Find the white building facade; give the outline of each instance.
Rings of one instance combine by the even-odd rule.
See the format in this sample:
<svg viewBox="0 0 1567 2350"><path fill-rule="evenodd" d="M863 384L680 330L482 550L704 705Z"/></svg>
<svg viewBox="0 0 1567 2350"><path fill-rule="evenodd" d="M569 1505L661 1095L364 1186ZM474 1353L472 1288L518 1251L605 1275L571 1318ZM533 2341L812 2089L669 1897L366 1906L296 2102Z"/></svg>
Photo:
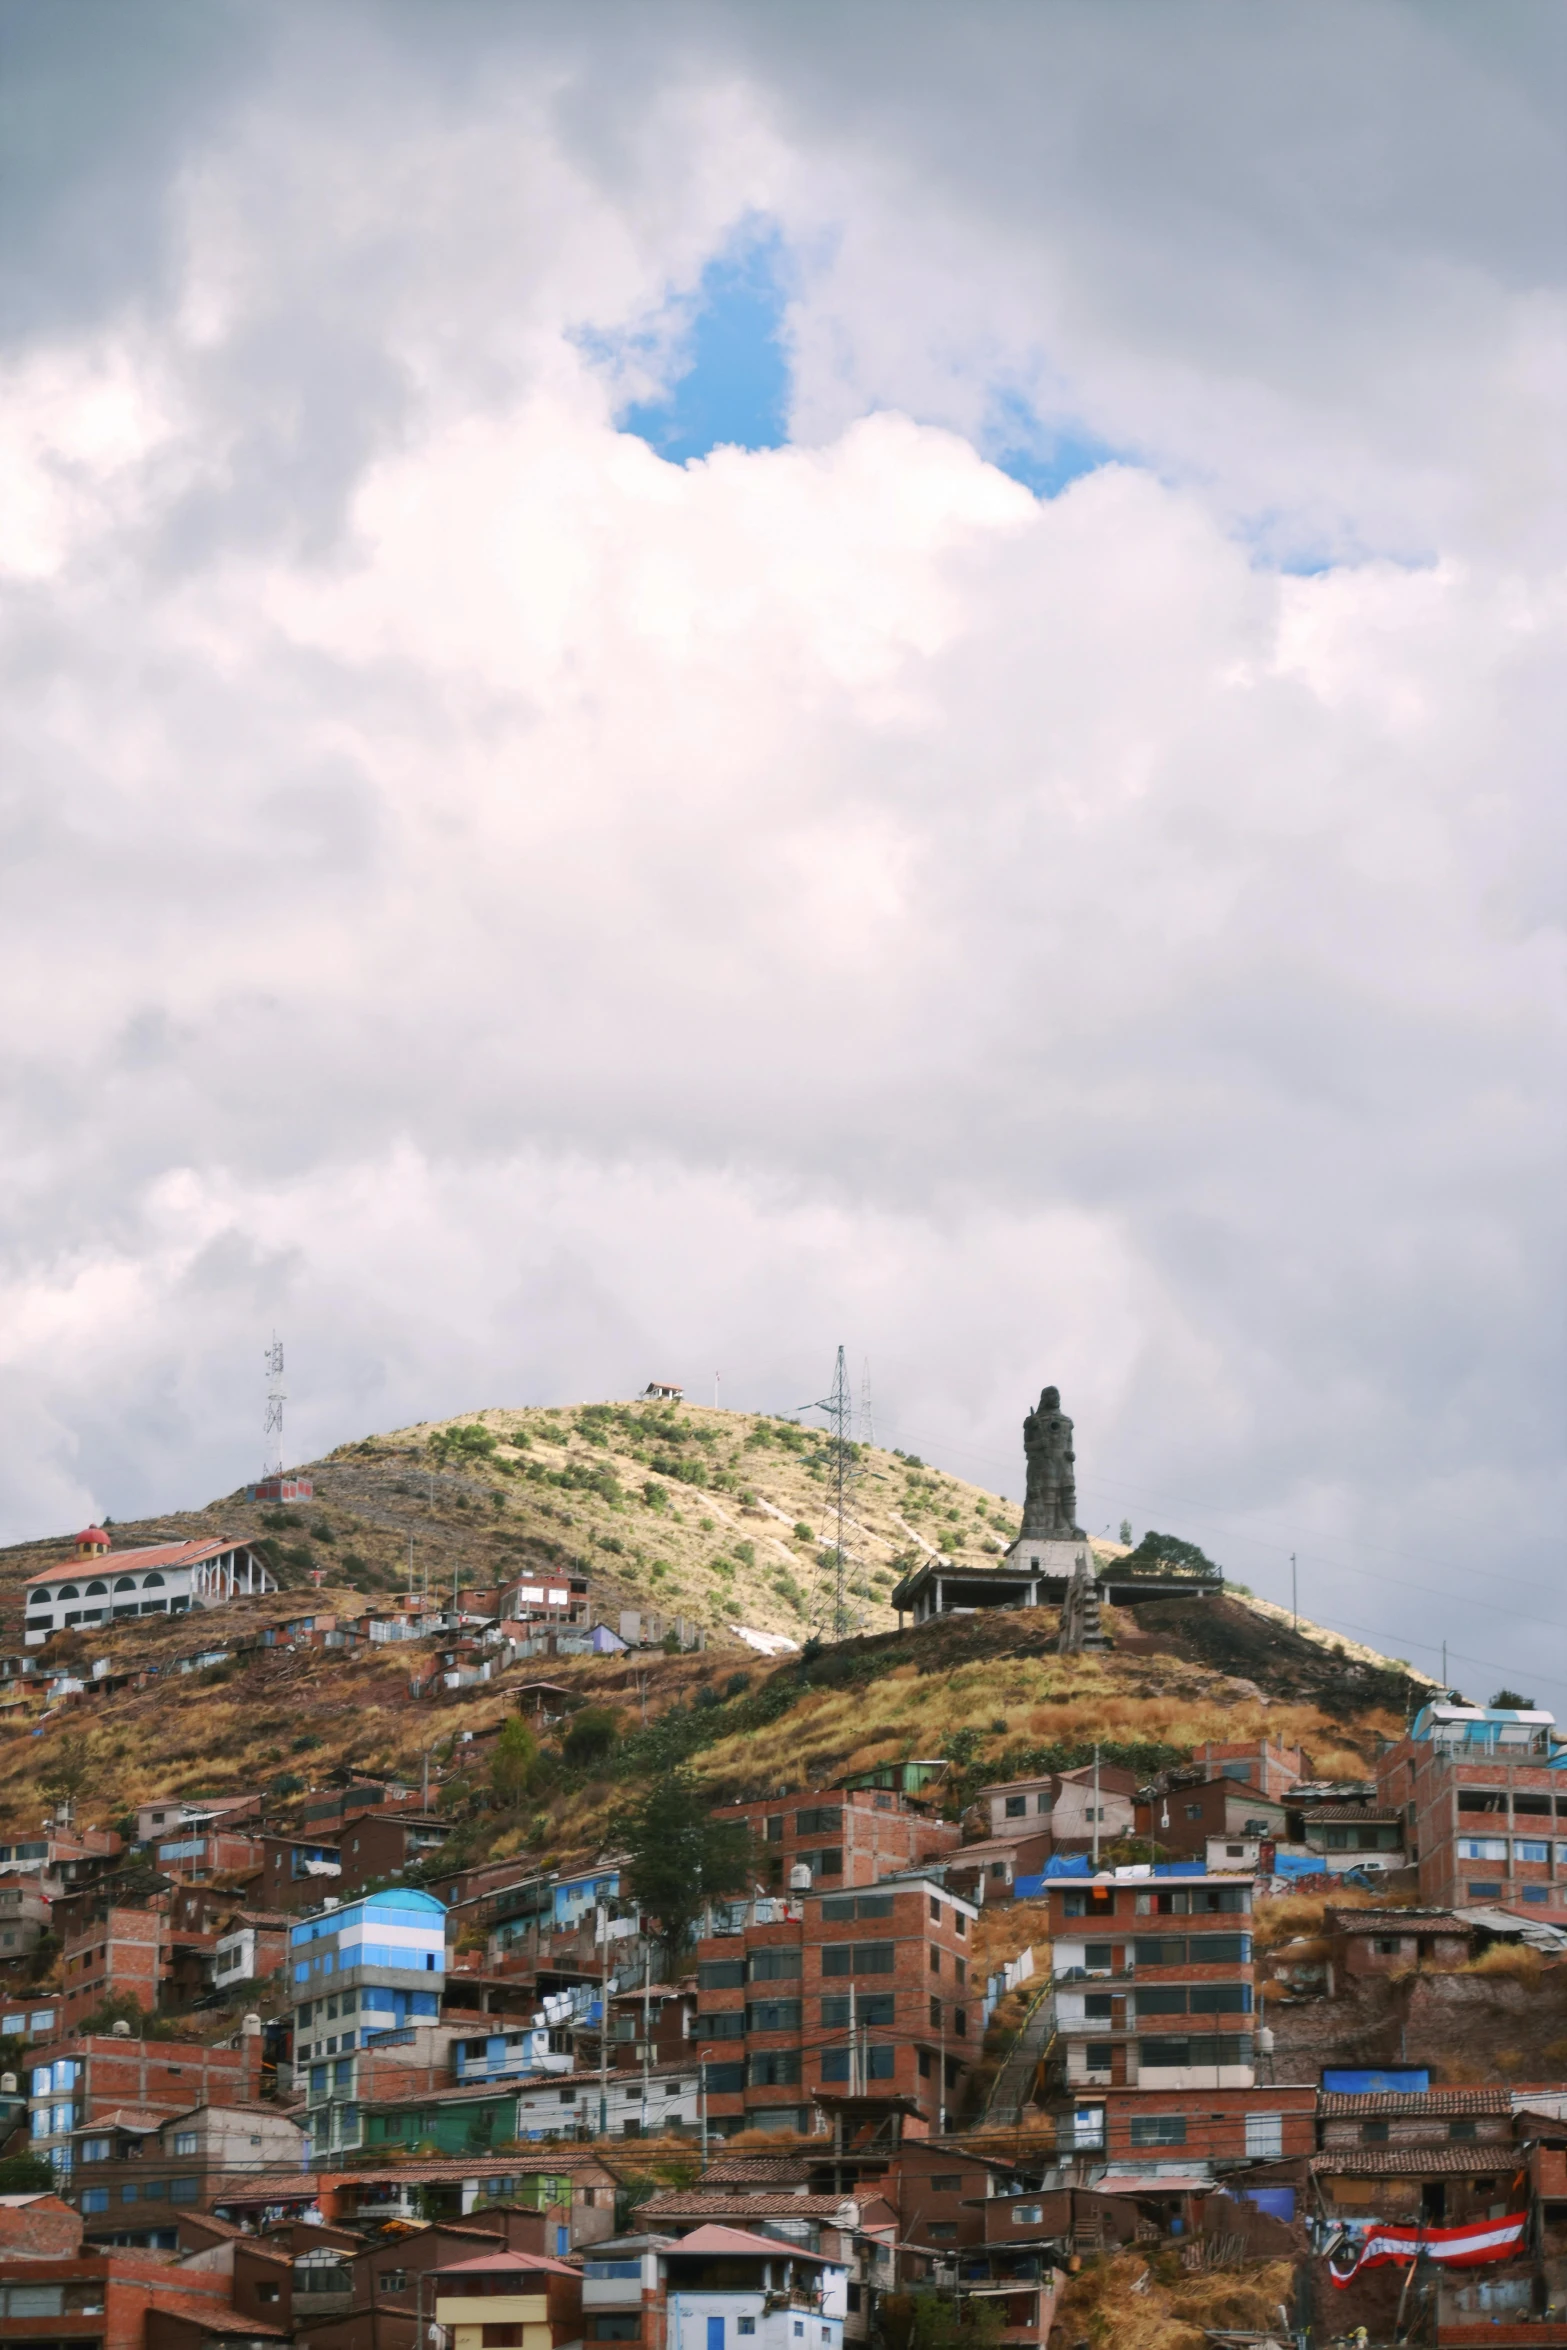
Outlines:
<svg viewBox="0 0 1567 2350"><path fill-rule="evenodd" d="M56 1630L108 1624L154 1614L176 1614L222 1606L235 1597L274 1591L277 1586L260 1553L247 1543L223 1536L209 1542L170 1543L114 1553L100 1530L92 1529L78 1539L76 1560L67 1567L37 1579L28 1587L24 1631L25 1645L38 1647Z"/></svg>

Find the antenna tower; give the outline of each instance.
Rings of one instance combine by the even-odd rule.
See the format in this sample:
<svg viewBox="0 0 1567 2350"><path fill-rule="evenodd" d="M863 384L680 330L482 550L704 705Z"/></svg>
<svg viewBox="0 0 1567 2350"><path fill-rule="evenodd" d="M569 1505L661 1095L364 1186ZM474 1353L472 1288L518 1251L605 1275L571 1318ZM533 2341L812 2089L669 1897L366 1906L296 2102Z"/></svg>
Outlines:
<svg viewBox="0 0 1567 2350"><path fill-rule="evenodd" d="M835 1522L833 1546L831 1628L834 1639L843 1639L852 1628L847 1603L847 1579L848 1559L846 1538L848 1494L854 1476L853 1427L853 1395L846 1369L845 1349L841 1344L837 1350L834 1380L829 1397L812 1406L827 1414L832 1430L829 1457L830 1506Z"/></svg>
<svg viewBox="0 0 1567 2350"><path fill-rule="evenodd" d="M264 1365L267 1387L264 1426L264 1456L262 1474L265 1479L281 1476L283 1468L283 1420L286 1397L282 1384L284 1365L283 1345L274 1331L269 1347L264 1351Z"/></svg>
<svg viewBox="0 0 1567 2350"><path fill-rule="evenodd" d="M875 1443L874 1420L872 1407L870 1370L868 1356L862 1359L862 1375L857 1433L858 1441L864 1446L873 1447Z"/></svg>

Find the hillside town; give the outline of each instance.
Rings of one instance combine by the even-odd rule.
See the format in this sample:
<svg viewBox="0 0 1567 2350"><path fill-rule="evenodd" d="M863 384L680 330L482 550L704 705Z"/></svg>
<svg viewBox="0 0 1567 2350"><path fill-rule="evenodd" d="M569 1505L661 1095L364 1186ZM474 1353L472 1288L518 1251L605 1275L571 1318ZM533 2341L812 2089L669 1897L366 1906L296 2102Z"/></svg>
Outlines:
<svg viewBox="0 0 1567 2350"><path fill-rule="evenodd" d="M671 1936L631 1831L572 1862L475 1850L454 1792L502 1785L505 1755L581 1744L602 1679L708 1667L706 1626L649 1610L600 1613L588 1574L531 1568L447 1607L412 1589L352 1614L277 1590L262 1552L237 1539L119 1548L96 1527L25 1591L24 1646L0 1662L13 1731L67 1756L113 1707L254 1666L340 1673L356 1655L399 1655L403 1701L435 1724L416 1777L349 1767L193 1793L178 1781L102 1826L57 1763L50 1809L0 1845L2 2339L134 2349L305 2340L329 2350L555 2350L606 2343L832 2349L921 2339L1066 2349L1113 2339L1116 2292L1163 2293L1195 2341L1513 2343L1567 2345L1567 1825L1567 1736L1513 1691L1484 1706L1424 1686L1354 1778L1280 1736L1206 1739L1151 1772L1110 1756L998 1777L949 1752L701 1797L701 1817L741 1862ZM1138 1601L1210 1610L1223 1579L1205 1563L1098 1558L1074 1524L1070 1424L1050 1388L1027 1423L1023 1529L990 1567L932 1557L911 1568L890 1660L928 1658L951 1627L1017 1624L1079 1664L1139 1644Z"/></svg>

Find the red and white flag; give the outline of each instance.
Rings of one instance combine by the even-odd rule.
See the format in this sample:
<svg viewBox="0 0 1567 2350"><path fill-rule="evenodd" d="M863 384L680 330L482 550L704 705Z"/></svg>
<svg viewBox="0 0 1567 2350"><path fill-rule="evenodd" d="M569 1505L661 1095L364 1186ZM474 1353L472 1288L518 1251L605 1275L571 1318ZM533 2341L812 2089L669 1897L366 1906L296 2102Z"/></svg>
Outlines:
<svg viewBox="0 0 1567 2350"><path fill-rule="evenodd" d="M1527 2221L1526 2211L1493 2220L1472 2222L1464 2226L1440 2229L1376 2224L1356 2246L1346 2237L1329 2253L1329 2269L1335 2285L1346 2286L1362 2269L1383 2263L1410 2261L1422 2254L1444 2265L1473 2266L1509 2259L1521 2248Z"/></svg>

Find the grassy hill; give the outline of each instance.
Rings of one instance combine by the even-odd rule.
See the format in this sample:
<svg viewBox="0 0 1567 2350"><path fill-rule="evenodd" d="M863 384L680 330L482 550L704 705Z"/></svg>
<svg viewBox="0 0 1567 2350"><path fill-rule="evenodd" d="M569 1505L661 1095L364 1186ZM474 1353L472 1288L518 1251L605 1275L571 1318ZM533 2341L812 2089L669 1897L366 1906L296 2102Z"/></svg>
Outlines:
<svg viewBox="0 0 1567 2350"><path fill-rule="evenodd" d="M459 1732L493 1725L512 1708L506 1681L431 1702L408 1693L416 1647L354 1658L277 1651L42 1714L42 1698L22 1699L0 1718L0 1821L11 1834L37 1823L40 1781L64 1741L82 1742L88 1778L79 1816L108 1820L145 1795L276 1785L281 1804L343 1766L415 1774L430 1751L442 1800L460 1822L463 1852L565 1859L591 1854L630 1786L680 1760L718 1795L827 1781L845 1770L912 1755L951 1757L955 1800L983 1778L1085 1757L1092 1744L1149 1769L1205 1738L1269 1734L1306 1746L1325 1775L1352 1775L1402 1720L1409 1687L1405 1668L1286 1621L1241 1595L1108 1614L1117 1649L1107 1657L1060 1659L1052 1610L961 1617L899 1635L886 1598L901 1568L928 1550L978 1563L998 1555L1017 1529L1014 1505L900 1454L864 1448L853 1463L851 1603L862 1629L838 1645L811 1638L831 1612L821 1544L832 1528L827 1438L786 1421L709 1409L631 1404L482 1412L363 1439L312 1465L315 1501L280 1511L237 1496L114 1529L116 1547L220 1533L269 1541L282 1581L341 1611L406 1585L410 1568L435 1591L487 1588L522 1567L555 1565L590 1575L595 1613L613 1623L622 1606L653 1606L703 1622L710 1640L703 1655L561 1660L548 1675L617 1710L623 1734L610 1760L585 1770L546 1756L528 1798L506 1813L490 1804L481 1769L464 1769ZM200 1619L153 1619L51 1641L46 1660L109 1656L116 1670L171 1660L204 1639L280 1613L272 1597ZM5 1645L17 1648L27 1580L71 1555L65 1535L0 1552ZM770 1662L745 1646L732 1626L788 1635L802 1651Z"/></svg>

